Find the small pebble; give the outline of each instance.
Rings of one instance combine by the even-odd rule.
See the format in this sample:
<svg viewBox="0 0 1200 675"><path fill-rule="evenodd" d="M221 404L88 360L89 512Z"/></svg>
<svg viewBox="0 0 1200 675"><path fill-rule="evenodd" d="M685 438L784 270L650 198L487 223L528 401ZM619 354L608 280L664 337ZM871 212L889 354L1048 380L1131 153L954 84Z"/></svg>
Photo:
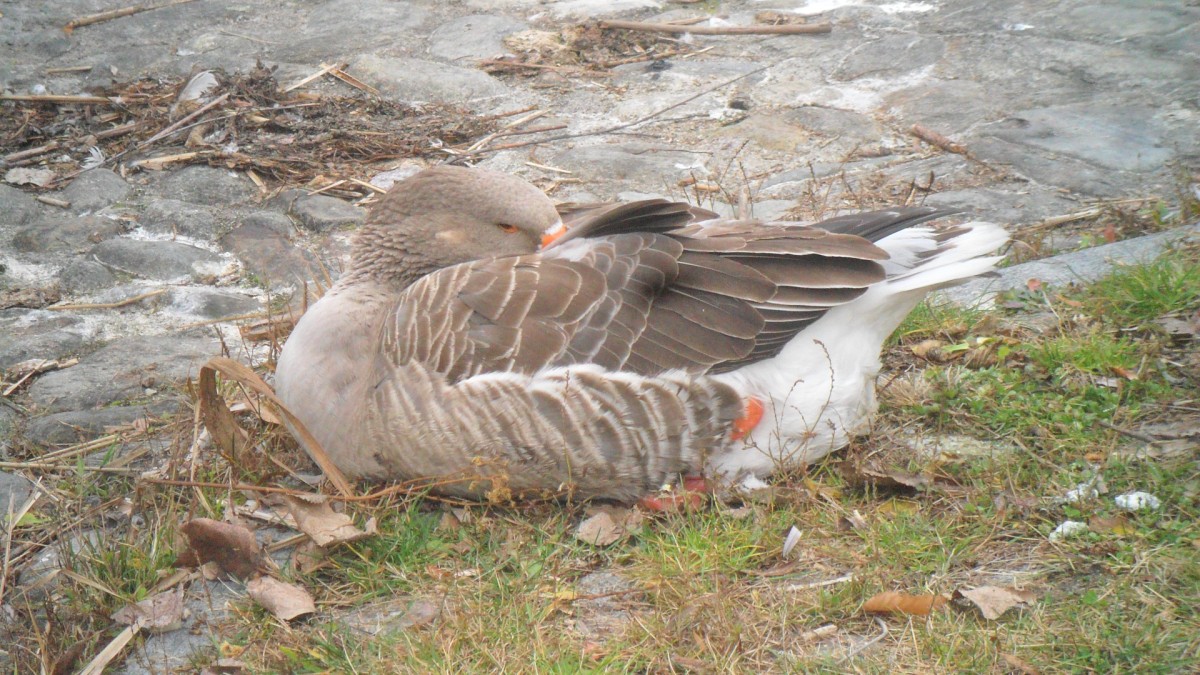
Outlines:
<svg viewBox="0 0 1200 675"><path fill-rule="evenodd" d="M1114 500L1117 507L1123 510L1129 511L1150 510L1157 510L1161 505L1161 501L1153 495L1142 491L1136 491L1117 496Z"/></svg>
<svg viewBox="0 0 1200 675"><path fill-rule="evenodd" d="M1087 524L1082 522L1067 520L1062 523L1051 532L1048 537L1050 541L1058 541L1088 531L1089 528Z"/></svg>

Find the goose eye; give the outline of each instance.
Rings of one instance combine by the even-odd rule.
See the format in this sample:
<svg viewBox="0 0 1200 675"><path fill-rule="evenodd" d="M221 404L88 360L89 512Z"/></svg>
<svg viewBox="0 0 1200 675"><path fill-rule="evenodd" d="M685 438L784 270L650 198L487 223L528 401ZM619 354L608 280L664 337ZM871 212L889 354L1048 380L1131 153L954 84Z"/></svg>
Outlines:
<svg viewBox="0 0 1200 675"><path fill-rule="evenodd" d="M505 224L501 223L502 224L498 224L499 229L506 233L515 233L518 231L518 227L514 225Z"/></svg>

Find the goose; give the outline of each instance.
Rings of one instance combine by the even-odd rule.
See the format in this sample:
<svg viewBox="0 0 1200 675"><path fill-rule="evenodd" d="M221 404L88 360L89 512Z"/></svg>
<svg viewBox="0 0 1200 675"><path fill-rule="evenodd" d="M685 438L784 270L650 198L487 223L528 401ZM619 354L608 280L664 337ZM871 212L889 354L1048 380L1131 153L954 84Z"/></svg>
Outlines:
<svg viewBox="0 0 1200 675"><path fill-rule="evenodd" d="M340 279L303 315L280 352L275 375L277 394L348 477L373 481L430 479L442 493L466 498L547 493L631 502L687 477L705 476L728 484L760 482L778 469L817 460L847 444L851 436L865 430L877 406L874 388L883 342L927 293L991 271L1008 236L998 225L976 222L934 228L925 223L951 214L931 207L905 207L838 217L813 224L718 218L715 213L663 199L559 207L537 187L517 177L476 168L437 166L400 181L375 204L352 241L349 265Z"/></svg>

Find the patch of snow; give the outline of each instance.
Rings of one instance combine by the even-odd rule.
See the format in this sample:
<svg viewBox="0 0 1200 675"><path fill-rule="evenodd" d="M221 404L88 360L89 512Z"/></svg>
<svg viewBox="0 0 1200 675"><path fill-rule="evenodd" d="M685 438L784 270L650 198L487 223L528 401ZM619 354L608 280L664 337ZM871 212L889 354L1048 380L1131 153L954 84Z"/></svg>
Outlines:
<svg viewBox="0 0 1200 675"><path fill-rule="evenodd" d="M655 0L565 0L553 4L550 9L553 15L559 18L572 17L592 17L639 9L660 9L663 5Z"/></svg>
<svg viewBox="0 0 1200 675"><path fill-rule="evenodd" d="M1090 483L1082 483L1067 491L1062 498L1061 501L1065 503L1076 503L1088 500L1093 499L1099 496L1099 491Z"/></svg>
<svg viewBox="0 0 1200 675"><path fill-rule="evenodd" d="M1057 541L1080 534L1089 530L1088 524L1077 521L1067 520L1062 523L1051 532L1048 537L1050 541Z"/></svg>
<svg viewBox="0 0 1200 675"><path fill-rule="evenodd" d="M1149 493L1140 491L1136 491L1120 495L1114 498L1115 503L1118 508L1128 511L1151 510L1157 510L1161 505L1161 501L1155 496Z"/></svg>
<svg viewBox="0 0 1200 675"><path fill-rule="evenodd" d="M913 87L928 79L932 74L936 64L931 64L903 76L891 78L861 78L850 83L822 87L798 96L793 103L802 106L816 106L842 109L866 114L874 111L880 104L883 98L895 92Z"/></svg>
<svg viewBox="0 0 1200 675"><path fill-rule="evenodd" d="M21 285L32 286L42 286L54 280L58 271L57 266L33 263L25 263L7 255L0 255L0 266L5 270L4 275L16 281Z"/></svg>
<svg viewBox="0 0 1200 675"><path fill-rule="evenodd" d="M856 0L808 0L801 6L788 11L805 16L818 14L849 6L858 6L862 4Z"/></svg>
<svg viewBox="0 0 1200 675"><path fill-rule="evenodd" d="M878 6L878 8L885 13L889 14L910 13L922 13L934 11L938 8L934 5L926 2L893 2Z"/></svg>
<svg viewBox="0 0 1200 675"><path fill-rule="evenodd" d="M125 238L143 241L172 241L203 249L216 253L222 253L221 249L213 242L192 238L184 235L162 232L150 232L140 226L131 230L124 235Z"/></svg>
<svg viewBox="0 0 1200 675"><path fill-rule="evenodd" d="M937 10L937 6L929 2L912 2L900 1L874 5L856 0L807 0L803 5L786 11L804 16L808 16L820 14L846 7L873 7L887 14L914 13L923 13Z"/></svg>

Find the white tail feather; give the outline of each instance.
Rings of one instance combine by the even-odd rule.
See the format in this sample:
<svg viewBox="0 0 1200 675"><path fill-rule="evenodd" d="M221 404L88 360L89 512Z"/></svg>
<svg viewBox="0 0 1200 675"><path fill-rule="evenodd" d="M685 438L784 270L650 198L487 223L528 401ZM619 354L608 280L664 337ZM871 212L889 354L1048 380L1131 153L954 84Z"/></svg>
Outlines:
<svg viewBox="0 0 1200 675"><path fill-rule="evenodd" d="M884 263L888 273L887 288L894 293L916 290L931 291L990 271L1002 256L988 256L1009 241L1008 233L1001 227L992 223L972 222L959 226L969 230L940 245L935 238L936 232L930 228L910 228L889 236L878 242L879 246L889 253L892 259Z"/></svg>
<svg viewBox="0 0 1200 675"><path fill-rule="evenodd" d="M967 231L940 242L938 230L915 226L888 236L876 243L891 255L883 264L888 276L857 299L834 308L791 340L778 356L717 376L747 395L760 397L766 406L765 420L752 431L745 444L710 458L710 469L731 479L741 475L764 477L782 465L813 461L845 445L852 434L860 432L877 408L873 386L880 367L880 353L883 343L927 293L992 270L1000 257L991 255L1009 240L1004 228L990 223L974 222L959 226Z"/></svg>

